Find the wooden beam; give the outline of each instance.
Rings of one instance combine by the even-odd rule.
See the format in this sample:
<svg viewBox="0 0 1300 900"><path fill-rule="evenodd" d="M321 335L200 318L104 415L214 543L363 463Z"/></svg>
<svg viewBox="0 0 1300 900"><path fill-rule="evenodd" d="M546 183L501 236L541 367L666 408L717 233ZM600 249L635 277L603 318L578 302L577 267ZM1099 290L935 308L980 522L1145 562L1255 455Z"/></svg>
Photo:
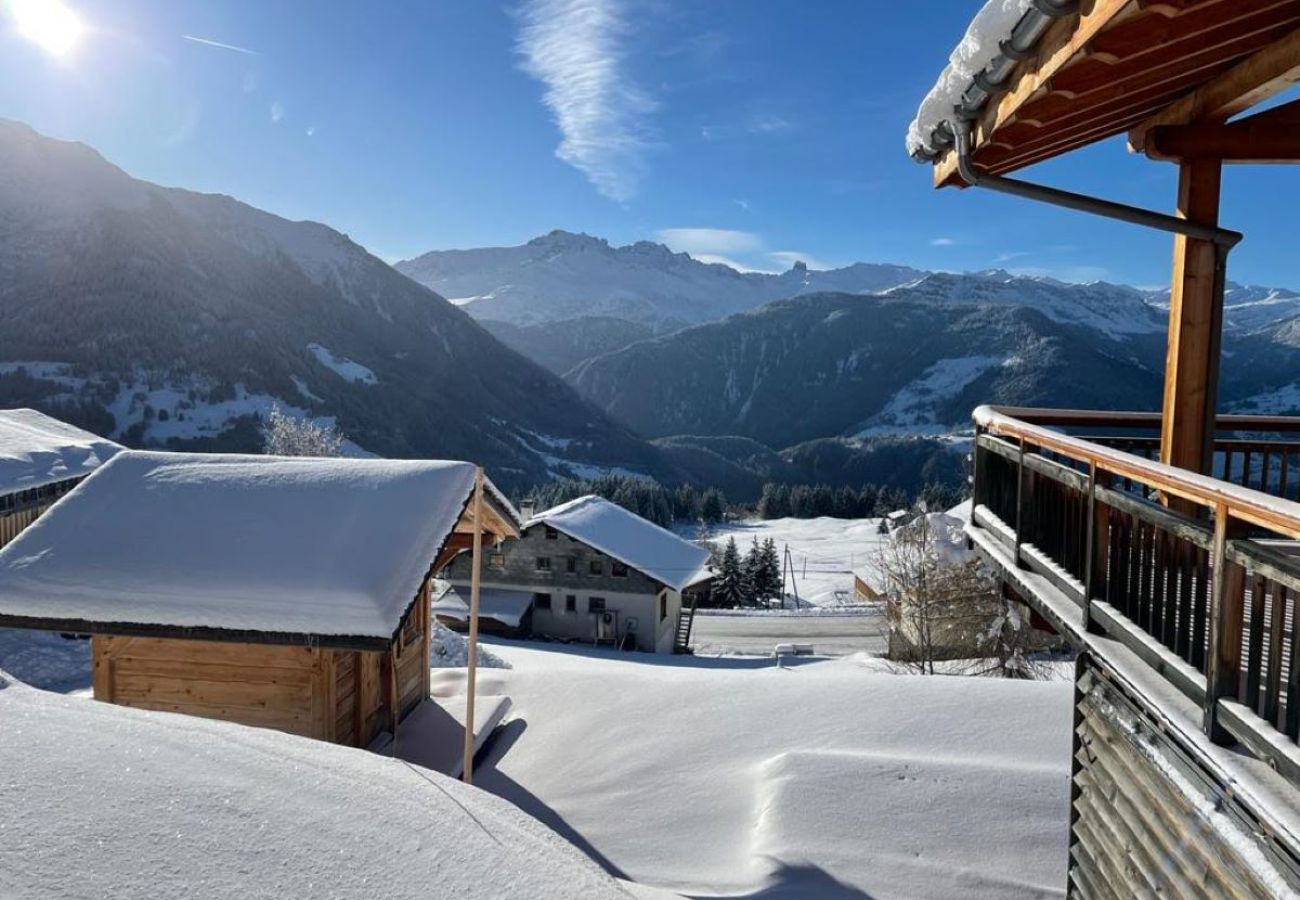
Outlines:
<svg viewBox="0 0 1300 900"><path fill-rule="evenodd" d="M1151 159L1177 162L1190 159L1219 159L1226 163L1279 164L1300 162L1300 100L1229 124L1201 123L1177 126L1157 126L1146 136L1145 153Z"/></svg>
<svg viewBox="0 0 1300 900"><path fill-rule="evenodd" d="M1220 251L1213 243L1177 235L1175 240L1163 402L1160 462L1205 474L1210 473L1216 407L1222 318L1222 299L1217 288L1216 272ZM1221 163L1213 160L1196 160L1181 164L1177 214L1182 218L1209 225L1218 223L1221 183Z"/></svg>
<svg viewBox="0 0 1300 900"><path fill-rule="evenodd" d="M469 606L468 663L466 690L466 715L463 746L462 779L466 784L472 784L473 768L477 659L482 559L482 529L484 502L484 473L481 467L476 472L473 506L475 526L472 546L470 602Z"/></svg>
<svg viewBox="0 0 1300 900"><path fill-rule="evenodd" d="M1131 149L1145 153L1147 139L1153 129L1160 126L1183 125L1199 122L1222 122L1256 105L1300 81L1300 28L1284 38L1256 53L1130 131L1129 142Z"/></svg>

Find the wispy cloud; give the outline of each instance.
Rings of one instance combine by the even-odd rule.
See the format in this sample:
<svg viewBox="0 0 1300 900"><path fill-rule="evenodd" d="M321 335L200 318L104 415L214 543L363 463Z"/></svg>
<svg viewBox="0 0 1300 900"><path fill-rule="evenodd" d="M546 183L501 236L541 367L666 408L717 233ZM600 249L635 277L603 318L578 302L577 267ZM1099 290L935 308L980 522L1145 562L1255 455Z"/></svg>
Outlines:
<svg viewBox="0 0 1300 900"><path fill-rule="evenodd" d="M225 50L247 55L260 56L260 52L255 50L206 38L186 34L182 35L182 39L207 46Z"/></svg>
<svg viewBox="0 0 1300 900"><path fill-rule="evenodd" d="M741 209L747 212L751 211L751 205L748 200L738 198L733 200L733 203Z"/></svg>
<svg viewBox="0 0 1300 900"><path fill-rule="evenodd" d="M712 228L671 228L660 230L657 234L659 240L675 251L688 253L697 257L702 254L725 255L759 252L765 249L765 243L759 235L752 232L736 230Z"/></svg>
<svg viewBox="0 0 1300 900"><path fill-rule="evenodd" d="M954 246L958 243L954 238L948 237L937 237L929 240L929 245L933 247L950 247Z"/></svg>
<svg viewBox="0 0 1300 900"><path fill-rule="evenodd" d="M283 120L285 115L285 110L283 104L278 101L274 101L270 106L269 111L269 115L272 122L277 124Z"/></svg>
<svg viewBox="0 0 1300 900"><path fill-rule="evenodd" d="M803 262L811 269L821 270L833 267L812 254L794 250L771 250L763 237L755 232L715 228L670 228L657 231L657 238L675 251L688 253L697 260L708 263L722 263L743 272L770 272L787 270L797 262Z"/></svg>
<svg viewBox="0 0 1300 900"><path fill-rule="evenodd" d="M1028 257L1030 253L1026 251L1011 251L998 254L992 262L997 265Z"/></svg>
<svg viewBox="0 0 1300 900"><path fill-rule="evenodd" d="M556 156L583 172L600 193L618 202L630 200L635 194L646 165L645 156L651 144L644 118L654 107L654 101L629 79L625 62L628 31L623 0L527 0L520 13L521 25L516 46L523 59L522 69L545 85L543 98L561 132L562 138Z"/></svg>
<svg viewBox="0 0 1300 900"><path fill-rule="evenodd" d="M764 113L752 117L747 124L747 129L750 133L761 135L772 134L790 130L795 126L789 120L779 115L768 113Z"/></svg>

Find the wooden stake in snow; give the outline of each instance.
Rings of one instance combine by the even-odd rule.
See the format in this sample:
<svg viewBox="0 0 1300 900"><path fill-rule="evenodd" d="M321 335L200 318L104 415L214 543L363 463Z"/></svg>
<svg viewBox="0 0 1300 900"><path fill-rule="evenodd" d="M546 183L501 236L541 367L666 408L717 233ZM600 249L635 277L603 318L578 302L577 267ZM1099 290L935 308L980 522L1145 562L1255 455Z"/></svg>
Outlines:
<svg viewBox="0 0 1300 900"><path fill-rule="evenodd" d="M477 653L480 596L484 475L483 468L479 467L476 473L473 501L473 529L469 623L466 716L463 751L462 780L467 784L472 784L472 769L474 750L474 735Z"/></svg>

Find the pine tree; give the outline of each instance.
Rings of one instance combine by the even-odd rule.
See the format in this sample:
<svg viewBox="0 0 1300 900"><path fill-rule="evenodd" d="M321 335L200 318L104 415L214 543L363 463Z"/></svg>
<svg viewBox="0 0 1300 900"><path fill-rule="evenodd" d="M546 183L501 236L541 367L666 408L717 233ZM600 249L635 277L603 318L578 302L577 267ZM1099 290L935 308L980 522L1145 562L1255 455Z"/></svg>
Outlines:
<svg viewBox="0 0 1300 900"><path fill-rule="evenodd" d="M774 539L768 538L763 544L761 553L760 580L761 587L759 596L763 599L770 599L776 597L782 597L783 587L781 560Z"/></svg>
<svg viewBox="0 0 1300 900"><path fill-rule="evenodd" d="M711 488L702 495L700 507L700 517L707 523L712 524L722 521L724 516L726 503L725 498L717 488Z"/></svg>
<svg viewBox="0 0 1300 900"><path fill-rule="evenodd" d="M746 605L753 605L766 599L764 580L762 548L756 536L744 559L742 570L742 589L744 593Z"/></svg>
<svg viewBox="0 0 1300 900"><path fill-rule="evenodd" d="M743 564L734 538L730 538L723 552L714 592L723 606L740 606L744 601Z"/></svg>

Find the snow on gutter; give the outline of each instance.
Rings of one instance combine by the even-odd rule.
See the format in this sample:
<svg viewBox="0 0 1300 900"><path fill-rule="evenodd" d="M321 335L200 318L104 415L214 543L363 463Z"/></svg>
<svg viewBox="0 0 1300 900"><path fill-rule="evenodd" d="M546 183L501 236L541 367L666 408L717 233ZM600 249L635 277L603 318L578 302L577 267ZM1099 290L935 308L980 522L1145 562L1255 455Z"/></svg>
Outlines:
<svg viewBox="0 0 1300 900"><path fill-rule="evenodd" d="M923 101L909 127L906 139L907 152L919 162L930 162L953 145L954 136L948 120L957 119L969 121L977 118L990 99L1005 89L1007 80L1018 62L1028 57L1053 20L1076 13L1078 0L988 0L971 23L964 37L951 54L950 62Z"/></svg>

